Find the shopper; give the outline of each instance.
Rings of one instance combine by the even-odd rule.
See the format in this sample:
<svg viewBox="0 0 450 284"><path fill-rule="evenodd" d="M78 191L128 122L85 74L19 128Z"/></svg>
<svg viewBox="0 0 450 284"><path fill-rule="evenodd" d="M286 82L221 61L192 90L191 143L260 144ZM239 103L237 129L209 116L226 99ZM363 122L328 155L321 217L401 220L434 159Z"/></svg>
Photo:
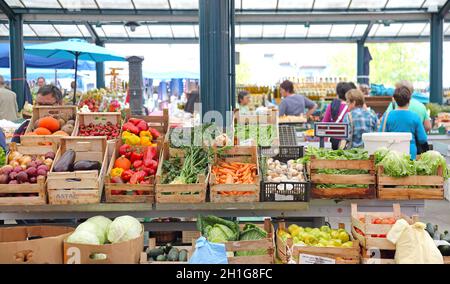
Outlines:
<svg viewBox="0 0 450 284"><path fill-rule="evenodd" d="M185 105L184 111L189 113L193 114L195 110L195 104L200 103L200 97L199 92L198 90L194 90L188 93L187 94L187 101Z"/></svg>
<svg viewBox="0 0 450 284"><path fill-rule="evenodd" d="M337 84L336 89L337 98L333 100L331 104L327 106L324 117L322 122L332 122L339 123L343 122L344 117L348 110L348 106L346 103L346 93L352 89L354 89L352 85L346 82L341 82ZM332 145L332 150L338 150L341 139L331 138L330 141Z"/></svg>
<svg viewBox="0 0 450 284"><path fill-rule="evenodd" d="M371 90L369 85L367 84L361 84L359 85L359 89L363 94L365 96L370 96L370 94Z"/></svg>
<svg viewBox="0 0 450 284"><path fill-rule="evenodd" d="M248 114L250 111L249 106L248 106L250 102L250 94L246 91L242 91L238 93L238 104L237 108L239 109L240 114Z"/></svg>
<svg viewBox="0 0 450 284"><path fill-rule="evenodd" d="M394 100L398 106L394 111L386 112L382 119L380 127L380 132L408 132L412 134L412 139L410 145L410 153L411 159L415 159L418 151L417 145L427 144L427 135L419 116L415 113L409 110L409 106L411 99L411 90L407 87L403 86L396 89L394 93Z"/></svg>
<svg viewBox="0 0 450 284"><path fill-rule="evenodd" d="M46 85L46 81L44 77L38 77L34 86L33 85L32 93L36 95L38 93L39 89L45 86Z"/></svg>
<svg viewBox="0 0 450 284"><path fill-rule="evenodd" d="M66 100L71 102L73 101L73 97L75 90L75 81L72 81L71 84L71 90L67 93L67 97ZM76 100L77 102L79 97L80 98L82 94L82 92L78 89L76 93Z"/></svg>
<svg viewBox="0 0 450 284"><path fill-rule="evenodd" d="M305 116L308 118L314 113L317 108L317 104L302 95L294 94L294 86L292 82L287 80L282 82L280 86L280 92L283 98L283 99L279 106L279 116L299 116L305 113L305 109L309 109Z"/></svg>
<svg viewBox="0 0 450 284"><path fill-rule="evenodd" d="M378 119L374 113L364 108L365 103L365 99L364 95L360 90L352 89L346 93L346 98L349 111L344 118L344 123L349 123L349 136L346 141L347 141L346 148L359 148L364 146L362 139L362 134L367 133L376 132L377 130Z"/></svg>
<svg viewBox="0 0 450 284"><path fill-rule="evenodd" d="M430 117L426 108L424 104L417 100L413 98L411 98L409 106L409 110L417 114L425 128L426 132L428 132L432 129L432 125ZM413 84L408 81L404 80L397 83L396 84L396 89L398 88L405 87L409 89L412 95L414 93L414 89ZM397 108L398 106L395 102L394 98L393 101L387 108L386 113L391 111Z"/></svg>
<svg viewBox="0 0 450 284"><path fill-rule="evenodd" d="M18 118L18 107L15 93L5 87L5 84L4 77L0 75L0 119L5 119L11 121L16 121Z"/></svg>

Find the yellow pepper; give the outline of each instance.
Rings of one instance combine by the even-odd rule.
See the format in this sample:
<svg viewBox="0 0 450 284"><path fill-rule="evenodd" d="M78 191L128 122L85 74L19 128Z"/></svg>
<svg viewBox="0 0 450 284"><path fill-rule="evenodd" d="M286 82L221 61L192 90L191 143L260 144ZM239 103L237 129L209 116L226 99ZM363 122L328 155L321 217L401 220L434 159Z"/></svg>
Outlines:
<svg viewBox="0 0 450 284"><path fill-rule="evenodd" d="M124 136L123 134L122 137L123 143L129 145L133 146L135 145L139 145L141 141L140 140L139 136L138 136L134 134L130 133Z"/></svg>
<svg viewBox="0 0 450 284"><path fill-rule="evenodd" d="M143 146L151 146L152 144L152 142L151 137L145 136L141 136L140 141L140 145Z"/></svg>
<svg viewBox="0 0 450 284"><path fill-rule="evenodd" d="M123 131L122 136L122 138L125 138L131 135L132 133L128 131Z"/></svg>
<svg viewBox="0 0 450 284"><path fill-rule="evenodd" d="M120 177L124 170L125 169L119 168L113 168L111 171L111 177Z"/></svg>
<svg viewBox="0 0 450 284"><path fill-rule="evenodd" d="M149 137L150 141L153 139L152 134L151 135L150 131L141 131L139 135L141 138L144 137Z"/></svg>

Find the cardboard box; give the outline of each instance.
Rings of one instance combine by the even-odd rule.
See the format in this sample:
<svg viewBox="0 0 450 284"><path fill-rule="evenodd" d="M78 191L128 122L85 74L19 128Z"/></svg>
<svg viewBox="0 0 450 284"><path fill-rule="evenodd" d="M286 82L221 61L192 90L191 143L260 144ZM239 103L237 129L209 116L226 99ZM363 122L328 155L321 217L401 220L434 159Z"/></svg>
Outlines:
<svg viewBox="0 0 450 284"><path fill-rule="evenodd" d="M64 264L139 264L140 256L144 249L144 231L137 239L113 244L96 245L76 244L68 243L64 239ZM106 255L106 259L93 259L94 254L102 254Z"/></svg>
<svg viewBox="0 0 450 284"><path fill-rule="evenodd" d="M0 264L17 264L21 263L34 264L63 264L63 241L74 229L69 227L53 226L23 226L19 227L14 227L0 228ZM29 239L34 237L43 237L38 239Z"/></svg>

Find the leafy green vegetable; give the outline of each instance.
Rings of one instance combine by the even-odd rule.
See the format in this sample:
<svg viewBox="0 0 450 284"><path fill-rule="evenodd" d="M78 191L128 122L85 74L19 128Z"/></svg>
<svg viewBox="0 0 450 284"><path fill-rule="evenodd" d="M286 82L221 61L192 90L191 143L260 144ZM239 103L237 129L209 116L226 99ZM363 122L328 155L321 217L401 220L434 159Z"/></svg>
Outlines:
<svg viewBox="0 0 450 284"><path fill-rule="evenodd" d="M447 164L445 159L439 152L435 151L429 151L425 153L424 153L420 156L420 160L416 161L415 163L417 175L437 175L439 166L441 166L443 171L444 177L448 178L448 171Z"/></svg>
<svg viewBox="0 0 450 284"><path fill-rule="evenodd" d="M352 149L348 150L334 150L322 148L311 147L307 147L305 151L304 157L297 161L305 164L310 161L313 156L317 159L332 160L368 160L369 156L368 152L363 149L359 148Z"/></svg>
<svg viewBox="0 0 450 284"><path fill-rule="evenodd" d="M389 149L385 147L380 147L374 154L375 160L375 164L378 165L384 158L389 152L390 151Z"/></svg>
<svg viewBox="0 0 450 284"><path fill-rule="evenodd" d="M246 240L244 241L253 240L260 240L266 238L267 238L267 232L259 227L253 224L246 224L243 230L240 234L240 240ZM245 251L240 251L236 252L236 256L246 256L263 255L267 253L268 252L264 249L259 249L261 250Z"/></svg>
<svg viewBox="0 0 450 284"><path fill-rule="evenodd" d="M267 146L272 146L273 142L277 135L275 126L270 125L236 125L235 130L235 136L241 140L245 140L252 139L256 141L258 146L269 147Z"/></svg>
<svg viewBox="0 0 450 284"><path fill-rule="evenodd" d="M181 159L178 157L173 157L168 160L164 160L162 168L163 172L162 180L162 184L168 184L172 182L179 174L181 170L182 165L181 163Z"/></svg>
<svg viewBox="0 0 450 284"><path fill-rule="evenodd" d="M196 147L193 146L185 148L185 153L184 162L178 175L170 184L191 184L198 183L199 175L205 173L208 167L208 164L212 158L212 149L209 151L204 150L202 147Z"/></svg>
<svg viewBox="0 0 450 284"><path fill-rule="evenodd" d="M393 177L404 177L416 174L414 162L410 160L410 156L406 154L401 153L394 151L389 151L384 158L379 164L384 167L384 171L385 175Z"/></svg>
<svg viewBox="0 0 450 284"><path fill-rule="evenodd" d="M6 154L3 148L1 146L0 149L0 166L4 166L6 163Z"/></svg>
<svg viewBox="0 0 450 284"><path fill-rule="evenodd" d="M221 218L215 216L209 215L211 216L199 216L197 219L197 228L208 240L212 241L211 238L216 240L224 238L226 242L227 241L235 241L239 239L239 227L238 223L231 221L225 220ZM228 229L223 228L227 227ZM215 226L220 225L222 226Z"/></svg>

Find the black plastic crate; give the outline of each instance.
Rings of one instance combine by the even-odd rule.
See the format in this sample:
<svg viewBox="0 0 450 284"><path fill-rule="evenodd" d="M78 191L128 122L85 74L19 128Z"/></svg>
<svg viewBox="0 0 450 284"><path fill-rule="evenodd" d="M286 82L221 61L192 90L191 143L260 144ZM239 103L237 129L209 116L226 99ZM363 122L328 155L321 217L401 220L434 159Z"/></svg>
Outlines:
<svg viewBox="0 0 450 284"><path fill-rule="evenodd" d="M260 202L309 202L310 198L311 187L311 183L307 181L308 182L267 182L263 180L261 183L260 198Z"/></svg>
<svg viewBox="0 0 450 284"><path fill-rule="evenodd" d="M265 177L266 171L266 159L271 158L279 161L282 163L286 163L290 160L296 160L303 157L305 147L301 146L292 147L288 146L281 146L279 147L272 147L268 148L264 147L260 147L260 155L262 158L260 163L262 179L261 183L260 198L260 202L309 202L311 191L311 184L308 180L305 172L303 173L306 181L304 182L268 182Z"/></svg>
<svg viewBox="0 0 450 284"><path fill-rule="evenodd" d="M275 146L271 147L260 147L259 149L259 153L260 157L271 158L278 160L281 162L286 163L290 160L296 160L303 157L304 155L304 146Z"/></svg>

